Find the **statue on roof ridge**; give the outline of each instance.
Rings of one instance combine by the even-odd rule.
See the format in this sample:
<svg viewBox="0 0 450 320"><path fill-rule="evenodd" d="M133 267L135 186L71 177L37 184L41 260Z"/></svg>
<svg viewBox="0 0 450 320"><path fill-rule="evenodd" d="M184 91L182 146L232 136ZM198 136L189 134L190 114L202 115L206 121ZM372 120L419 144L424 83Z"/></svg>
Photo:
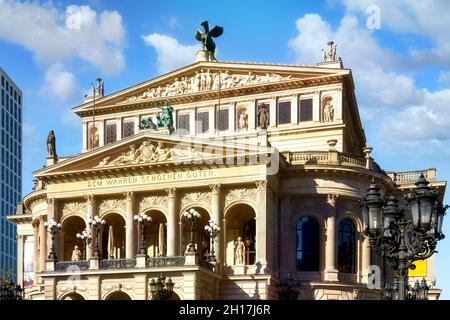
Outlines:
<svg viewBox="0 0 450 320"><path fill-rule="evenodd" d="M202 43L202 49L208 52L209 52L211 62L212 61L217 61L217 60L214 55L216 46L212 38L216 38L223 34L223 28L219 26L216 26L210 30L209 29L209 25L208 21L203 21L200 26L203 26L204 31L197 30L195 37L196 39Z"/></svg>

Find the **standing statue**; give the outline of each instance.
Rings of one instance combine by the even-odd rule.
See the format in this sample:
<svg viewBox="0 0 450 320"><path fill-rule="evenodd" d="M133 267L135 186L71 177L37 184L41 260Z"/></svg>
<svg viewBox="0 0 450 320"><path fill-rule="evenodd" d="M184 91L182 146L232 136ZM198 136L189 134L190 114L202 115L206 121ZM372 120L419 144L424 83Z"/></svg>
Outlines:
<svg viewBox="0 0 450 320"><path fill-rule="evenodd" d="M237 265L241 265L245 264L245 244L242 240L242 237L239 236L235 245L235 264Z"/></svg>
<svg viewBox="0 0 450 320"><path fill-rule="evenodd" d="M323 122L332 122L334 119L334 107L331 103L331 99L328 99L323 109Z"/></svg>
<svg viewBox="0 0 450 320"><path fill-rule="evenodd" d="M219 26L216 26L210 30L209 29L209 25L208 21L203 21L200 25L204 27L204 31L197 30L195 37L196 39L197 40L202 42L202 50L208 51L210 55L210 60L213 61L217 61L217 60L214 55L216 46L212 38L216 38L223 34L223 28Z"/></svg>
<svg viewBox="0 0 450 320"><path fill-rule="evenodd" d="M327 62L328 61L336 61L336 49L337 45L332 41L330 41L326 44L328 44L328 49L322 49L323 55L323 61Z"/></svg>
<svg viewBox="0 0 450 320"><path fill-rule="evenodd" d="M71 260L74 261L79 261L81 260L81 256L82 254L77 245L75 245L72 254Z"/></svg>
<svg viewBox="0 0 450 320"><path fill-rule="evenodd" d="M260 128L263 129L267 129L269 124L269 113L265 104L262 104L259 109L258 112L258 123Z"/></svg>
<svg viewBox="0 0 450 320"><path fill-rule="evenodd" d="M240 113L239 118L238 125L239 129L243 130L247 130L248 128L248 115L246 109L245 109Z"/></svg>
<svg viewBox="0 0 450 320"><path fill-rule="evenodd" d="M56 140L53 129L51 130L48 135L47 140L47 153L48 151L47 157L50 157L57 158L56 149Z"/></svg>
<svg viewBox="0 0 450 320"><path fill-rule="evenodd" d="M94 85L92 85L93 89L93 95L96 96L104 96L104 83L101 78L97 78L97 83L94 87Z"/></svg>
<svg viewBox="0 0 450 320"><path fill-rule="evenodd" d="M162 107L158 107L162 110L162 113L158 113L157 117L156 115L157 125L159 127L167 127L169 130L170 135L174 132L173 121L173 107L167 104Z"/></svg>

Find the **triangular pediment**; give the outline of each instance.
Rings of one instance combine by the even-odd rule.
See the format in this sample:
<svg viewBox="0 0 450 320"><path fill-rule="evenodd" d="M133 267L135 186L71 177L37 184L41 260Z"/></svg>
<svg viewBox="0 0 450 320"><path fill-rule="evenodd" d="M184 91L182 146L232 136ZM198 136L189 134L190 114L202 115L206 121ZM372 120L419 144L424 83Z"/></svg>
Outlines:
<svg viewBox="0 0 450 320"><path fill-rule="evenodd" d="M224 97L228 92L235 95L253 90L267 90L269 86L282 88L291 83L299 85L307 85L308 81L315 85L320 81L324 81L350 73L349 69L333 68L328 68L313 66L289 65L272 64L217 62L198 62L193 64L101 98L95 102L96 113L109 112L116 107L145 106L153 106L160 103L167 102L175 104L191 101L192 99L201 100L215 97L220 92ZM74 108L75 112L80 115L89 115L93 108L93 102L91 101Z"/></svg>
<svg viewBox="0 0 450 320"><path fill-rule="evenodd" d="M217 141L157 133L150 130L146 130L138 134L107 145L64 160L34 172L35 177L45 177L65 175L70 176L78 176L90 173L109 173L139 169L164 168L168 169L175 166L207 166L228 165L234 163L236 158L247 160L252 157L264 156L273 152L273 148L263 146L225 141Z"/></svg>

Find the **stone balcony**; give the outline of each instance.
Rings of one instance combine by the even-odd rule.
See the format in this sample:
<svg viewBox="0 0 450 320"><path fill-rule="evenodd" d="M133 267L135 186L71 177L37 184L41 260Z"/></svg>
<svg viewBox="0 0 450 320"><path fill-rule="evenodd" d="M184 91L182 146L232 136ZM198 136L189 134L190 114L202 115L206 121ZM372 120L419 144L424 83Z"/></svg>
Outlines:
<svg viewBox="0 0 450 320"><path fill-rule="evenodd" d="M393 180L395 184L399 185L414 184L419 178L422 173L427 181L431 182L435 182L436 180L436 170L435 168L431 168L429 169L412 171L394 172L387 172L386 174Z"/></svg>

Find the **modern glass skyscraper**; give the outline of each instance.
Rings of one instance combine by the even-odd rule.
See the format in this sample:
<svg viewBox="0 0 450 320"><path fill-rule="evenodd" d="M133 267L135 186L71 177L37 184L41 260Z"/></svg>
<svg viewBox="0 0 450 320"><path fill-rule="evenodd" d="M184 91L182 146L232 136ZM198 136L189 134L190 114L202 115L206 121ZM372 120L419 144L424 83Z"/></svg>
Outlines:
<svg viewBox="0 0 450 320"><path fill-rule="evenodd" d="M1 86L1 197L0 220L0 270L10 271L15 277L17 268L16 255L17 257L16 234L16 227L14 223L7 220L5 216L15 214L16 204L21 198L22 172L22 92L11 79L2 68L0 68Z"/></svg>

